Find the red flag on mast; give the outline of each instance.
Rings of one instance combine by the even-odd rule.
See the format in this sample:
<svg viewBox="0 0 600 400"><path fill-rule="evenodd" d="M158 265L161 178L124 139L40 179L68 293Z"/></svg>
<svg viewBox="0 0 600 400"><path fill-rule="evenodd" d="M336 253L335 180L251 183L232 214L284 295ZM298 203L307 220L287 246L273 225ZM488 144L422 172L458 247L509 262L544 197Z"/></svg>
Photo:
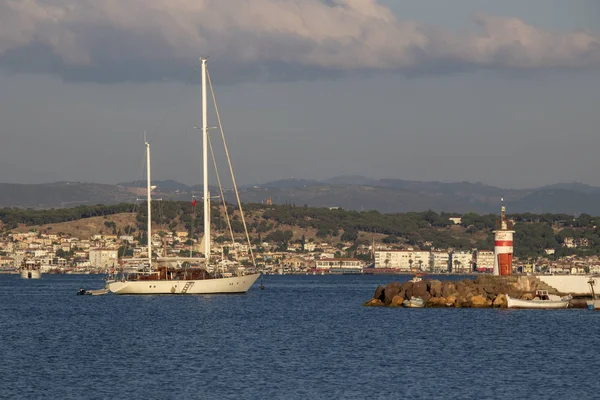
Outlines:
<svg viewBox="0 0 600 400"><path fill-rule="evenodd" d="M197 202L198 201L194 198L192 202L192 207L196 207L195 206Z"/></svg>

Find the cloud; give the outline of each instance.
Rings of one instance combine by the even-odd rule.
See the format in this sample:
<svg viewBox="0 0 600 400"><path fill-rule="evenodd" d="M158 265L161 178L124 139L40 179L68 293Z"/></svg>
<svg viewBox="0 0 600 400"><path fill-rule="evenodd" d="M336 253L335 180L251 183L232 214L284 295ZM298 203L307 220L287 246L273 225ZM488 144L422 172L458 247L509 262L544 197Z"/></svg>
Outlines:
<svg viewBox="0 0 600 400"><path fill-rule="evenodd" d="M355 71L442 71L446 69L501 68L527 69L556 68L577 68L600 65L600 39L589 31L553 32L530 25L521 19L479 14L474 17L474 29L455 32L418 22L400 20L387 8L371 0L172 0L4 0L0 5L0 68L12 71L52 73L71 80L98 81L144 81L164 79L188 80L199 55L208 55L218 61L219 75L245 79L249 76L264 76L270 79L289 79Z"/></svg>

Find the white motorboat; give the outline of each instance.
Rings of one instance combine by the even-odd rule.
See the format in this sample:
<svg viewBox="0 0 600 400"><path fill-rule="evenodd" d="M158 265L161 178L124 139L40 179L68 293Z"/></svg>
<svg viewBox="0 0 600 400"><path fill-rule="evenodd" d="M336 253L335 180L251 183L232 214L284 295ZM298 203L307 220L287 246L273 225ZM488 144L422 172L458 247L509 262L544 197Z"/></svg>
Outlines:
<svg viewBox="0 0 600 400"><path fill-rule="evenodd" d="M557 295L549 294L547 290L538 290L535 297L531 300L518 299L506 295L507 303L507 308L532 309L563 309L567 308L572 297L568 296L562 297Z"/></svg>
<svg viewBox="0 0 600 400"><path fill-rule="evenodd" d="M211 240L210 195L208 189L208 158L209 144L207 120L207 76L206 59L202 58L202 126L203 148L203 202L204 226L204 254L205 268L174 268L165 266L154 268L152 257L152 240L148 240L148 266L142 271L121 275L120 279L111 278L107 280L106 287L112 293L122 295L146 295L239 293L246 293L261 273L243 274L238 274L229 277L226 272L209 274ZM151 211L151 192L155 187L151 186L150 155L150 143L146 141L147 175L147 237L152 239L151 230L152 226ZM245 227L244 217L230 161L229 164L235 191L238 197L239 209ZM252 261L254 262L254 257L247 230L245 229ZM218 110L215 106L220 129L221 125ZM229 161L226 143L222 134L225 149ZM220 179L218 179L222 199L223 195Z"/></svg>
<svg viewBox="0 0 600 400"><path fill-rule="evenodd" d="M403 306L409 308L423 308L425 303L423 299L419 297L415 297L413 296L408 300L404 300L403 302Z"/></svg>

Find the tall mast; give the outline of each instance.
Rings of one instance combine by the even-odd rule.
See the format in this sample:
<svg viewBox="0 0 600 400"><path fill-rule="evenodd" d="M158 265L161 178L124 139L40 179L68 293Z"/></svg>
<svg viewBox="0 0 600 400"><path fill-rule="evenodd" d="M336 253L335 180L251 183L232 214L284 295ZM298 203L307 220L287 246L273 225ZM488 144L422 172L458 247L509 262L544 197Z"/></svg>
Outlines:
<svg viewBox="0 0 600 400"><path fill-rule="evenodd" d="M148 239L147 241L149 270L152 266L152 251L151 244L152 246L151 219L151 189L152 191L151 182L150 155L150 143L147 141L145 141L146 148L147 166L147 233Z"/></svg>
<svg viewBox="0 0 600 400"><path fill-rule="evenodd" d="M207 116L207 101L206 78L206 58L201 58L202 64L202 124L203 146L203 203L204 225L204 236L205 246L204 250L207 266L210 259L210 201L208 187L208 139Z"/></svg>

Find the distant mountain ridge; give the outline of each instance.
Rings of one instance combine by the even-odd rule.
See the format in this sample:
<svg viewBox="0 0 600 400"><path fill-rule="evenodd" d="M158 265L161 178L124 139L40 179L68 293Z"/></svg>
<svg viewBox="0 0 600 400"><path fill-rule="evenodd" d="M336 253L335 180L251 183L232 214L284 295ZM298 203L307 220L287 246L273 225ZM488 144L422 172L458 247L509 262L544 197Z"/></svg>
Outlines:
<svg viewBox="0 0 600 400"><path fill-rule="evenodd" d="M481 213L499 213L500 198L504 198L509 213L559 213L600 215L600 188L577 182L561 183L531 189L504 189L480 183L460 182L414 181L390 178L375 179L352 175L331 178L323 181L295 178L285 179L240 187L240 195L243 202L265 202L269 199L276 204L292 204L316 207L340 207L353 210L376 210L387 213L433 210L437 212L460 213L472 212ZM0 207L20 207L43 208L70 207L80 204L110 204L135 201L140 190L145 193L145 180L114 185L77 182L62 182L34 185L0 184ZM152 183L157 186L156 193L165 199L188 201L202 191L202 185L189 186L173 180L157 180ZM235 201L234 195L229 189L226 193L226 201ZM211 187L211 193L218 193L218 188Z"/></svg>

